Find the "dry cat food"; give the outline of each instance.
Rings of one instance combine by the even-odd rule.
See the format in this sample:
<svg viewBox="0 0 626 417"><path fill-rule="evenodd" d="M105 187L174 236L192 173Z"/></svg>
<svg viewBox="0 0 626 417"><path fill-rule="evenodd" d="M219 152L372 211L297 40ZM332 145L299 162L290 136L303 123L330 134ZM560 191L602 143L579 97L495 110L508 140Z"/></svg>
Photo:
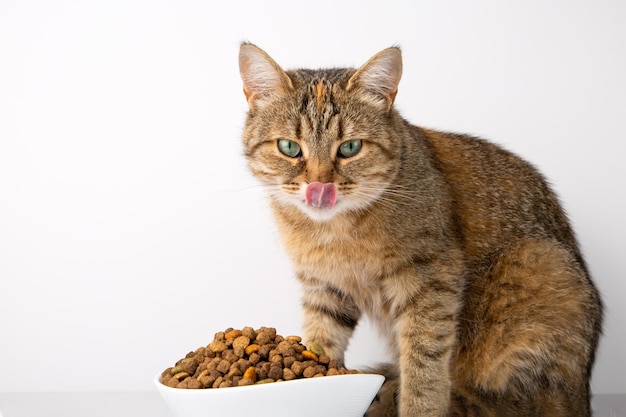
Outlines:
<svg viewBox="0 0 626 417"><path fill-rule="evenodd" d="M189 353L172 367L162 372L161 382L170 387L193 389L231 387L294 380L294 379L359 373L340 366L336 360L330 359L319 345L312 343L308 348L303 345L299 336L284 336L278 335L275 328L263 327L255 330L251 327L246 327L240 330L230 328L215 334L214 340L206 346Z"/></svg>

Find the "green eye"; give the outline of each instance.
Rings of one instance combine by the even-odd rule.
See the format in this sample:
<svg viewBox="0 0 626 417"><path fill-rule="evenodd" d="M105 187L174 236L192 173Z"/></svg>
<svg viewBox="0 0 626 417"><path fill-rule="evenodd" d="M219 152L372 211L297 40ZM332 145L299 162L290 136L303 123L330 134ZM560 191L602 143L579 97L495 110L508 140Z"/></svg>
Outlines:
<svg viewBox="0 0 626 417"><path fill-rule="evenodd" d="M277 141L277 145L280 152L289 157L294 158L301 156L301 149L299 145L295 142L290 140L284 139L280 139Z"/></svg>
<svg viewBox="0 0 626 417"><path fill-rule="evenodd" d="M343 142L340 146L338 150L338 156L345 158L349 158L354 156L361 150L362 146L362 140L352 140L350 141Z"/></svg>

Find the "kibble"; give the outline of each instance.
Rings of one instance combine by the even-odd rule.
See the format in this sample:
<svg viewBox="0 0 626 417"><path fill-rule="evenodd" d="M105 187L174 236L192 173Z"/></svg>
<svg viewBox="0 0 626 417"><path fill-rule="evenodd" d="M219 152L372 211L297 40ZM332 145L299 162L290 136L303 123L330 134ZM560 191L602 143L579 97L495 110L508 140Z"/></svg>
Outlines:
<svg viewBox="0 0 626 417"><path fill-rule="evenodd" d="M336 360L330 359L319 344L313 343L309 347L303 346L301 336L284 336L278 335L275 328L263 327L255 330L251 326L240 329L230 328L215 334L213 340L206 346L189 353L172 367L162 371L161 382L169 387L191 389L221 388L287 381L296 379L359 373L340 366Z"/></svg>

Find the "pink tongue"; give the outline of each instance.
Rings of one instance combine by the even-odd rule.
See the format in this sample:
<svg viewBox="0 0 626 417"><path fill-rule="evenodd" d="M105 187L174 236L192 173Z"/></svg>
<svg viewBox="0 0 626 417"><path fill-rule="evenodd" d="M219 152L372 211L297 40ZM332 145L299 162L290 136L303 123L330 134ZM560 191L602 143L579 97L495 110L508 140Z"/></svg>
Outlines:
<svg viewBox="0 0 626 417"><path fill-rule="evenodd" d="M335 185L331 183L312 182L306 187L305 194L305 203L314 207L332 207L335 205L337 198L337 191Z"/></svg>

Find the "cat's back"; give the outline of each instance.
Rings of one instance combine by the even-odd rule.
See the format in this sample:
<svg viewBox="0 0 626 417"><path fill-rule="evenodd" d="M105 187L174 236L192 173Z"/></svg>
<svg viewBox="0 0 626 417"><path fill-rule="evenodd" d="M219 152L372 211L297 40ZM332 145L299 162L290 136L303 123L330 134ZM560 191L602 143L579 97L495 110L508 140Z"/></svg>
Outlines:
<svg viewBox="0 0 626 417"><path fill-rule="evenodd" d="M566 216L556 196L544 178L532 165L516 155L488 141L471 136L414 128L412 135L423 139L432 152L435 166L442 174L452 195L454 215L464 242L466 252L470 259L492 254L513 242L524 238L556 239L578 255L578 248Z"/></svg>

